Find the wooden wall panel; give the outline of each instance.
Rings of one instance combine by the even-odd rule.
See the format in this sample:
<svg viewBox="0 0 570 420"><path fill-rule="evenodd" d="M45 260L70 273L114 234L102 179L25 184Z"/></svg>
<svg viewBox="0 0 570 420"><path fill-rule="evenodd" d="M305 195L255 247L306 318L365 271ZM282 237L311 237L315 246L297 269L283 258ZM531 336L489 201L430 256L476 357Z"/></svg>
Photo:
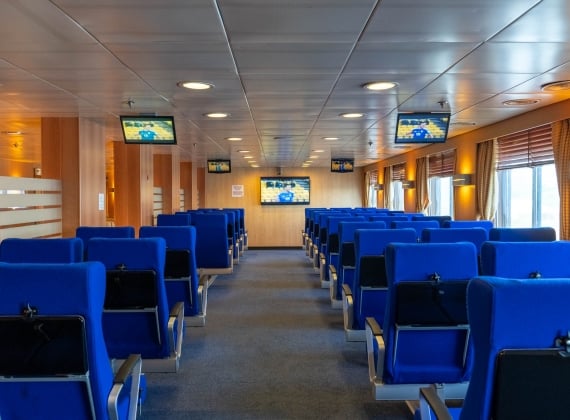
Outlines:
<svg viewBox="0 0 570 420"><path fill-rule="evenodd" d="M281 176L309 176L311 181L311 202L309 206L299 205L260 205L260 176L276 176L275 169L271 168L262 169L238 168L232 168L232 174L205 174L205 207L221 208L226 207L241 207L245 209L245 222L248 233L248 244L252 247L296 247L302 245L301 232L304 227L304 208L309 207L361 207L363 202L362 192L364 179L362 171L358 169L353 173L337 174L330 173L329 168L302 169L284 168ZM232 185L243 185L244 197L232 197Z"/></svg>
<svg viewBox="0 0 570 420"><path fill-rule="evenodd" d="M192 177L193 169L193 164L190 162L180 162L180 189L183 189L185 194L185 206L184 210L192 210L193 196L195 195L193 191L193 175Z"/></svg>

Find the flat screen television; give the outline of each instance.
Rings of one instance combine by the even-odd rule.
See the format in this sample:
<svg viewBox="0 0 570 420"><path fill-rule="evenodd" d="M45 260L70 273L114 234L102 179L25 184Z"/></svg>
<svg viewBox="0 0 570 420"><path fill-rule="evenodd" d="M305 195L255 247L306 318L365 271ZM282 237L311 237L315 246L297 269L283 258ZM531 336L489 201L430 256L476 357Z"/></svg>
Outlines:
<svg viewBox="0 0 570 420"><path fill-rule="evenodd" d="M350 158L332 158L331 161L331 172L342 173L353 172L354 170L354 159Z"/></svg>
<svg viewBox="0 0 570 420"><path fill-rule="evenodd" d="M412 143L442 143L446 141L449 127L450 117L450 112L413 112L409 113L399 113L397 119L397 123L395 141L396 144Z"/></svg>
<svg viewBox="0 0 570 420"><path fill-rule="evenodd" d="M207 163L207 169L208 173L231 173L231 160L223 159L216 159L212 160L208 160Z"/></svg>
<svg viewBox="0 0 570 420"><path fill-rule="evenodd" d="M125 144L153 144L172 145L177 143L173 116L120 116L123 137Z"/></svg>
<svg viewBox="0 0 570 420"><path fill-rule="evenodd" d="M306 205L310 204L310 177L292 177L277 176L273 177L260 177L261 205Z"/></svg>

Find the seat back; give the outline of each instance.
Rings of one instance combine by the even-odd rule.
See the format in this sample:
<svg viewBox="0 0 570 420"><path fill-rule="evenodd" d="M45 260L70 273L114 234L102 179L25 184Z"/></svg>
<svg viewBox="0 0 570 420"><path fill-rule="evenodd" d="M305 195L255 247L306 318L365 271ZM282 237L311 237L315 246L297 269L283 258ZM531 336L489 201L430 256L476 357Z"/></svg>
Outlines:
<svg viewBox="0 0 570 420"><path fill-rule="evenodd" d="M428 221L430 220L438 222L439 226L437 227L443 227L444 224L452 220L452 217L448 215L444 215L436 216L438 215L431 216L427 216L423 215L425 216L411 216L411 221L417 221L419 220Z"/></svg>
<svg viewBox="0 0 570 420"><path fill-rule="evenodd" d="M465 228L480 227L484 229L488 232L493 228L493 222L489 220L449 220L442 223L442 228Z"/></svg>
<svg viewBox="0 0 570 420"><path fill-rule="evenodd" d="M488 241L483 244L481 251L481 275L517 278L526 278L541 277L545 278L554 277L570 277L570 241L538 242L504 242Z"/></svg>
<svg viewBox="0 0 570 420"><path fill-rule="evenodd" d="M476 246L478 254L480 254L481 248L484 242L488 240L488 231L481 227L474 227L470 228L429 228L422 231L421 242L436 243L471 242Z"/></svg>
<svg viewBox="0 0 570 420"><path fill-rule="evenodd" d="M568 372L569 357L558 358L569 349L556 346L557 340L561 335L565 336L561 342L567 342L568 326L567 300L570 293L570 279L531 279L519 280L496 277L480 277L472 280L468 287L468 312L475 350L473 373L461 412L461 419L502 418L493 416L499 414L505 403L510 405L507 418L566 418L569 406L567 395L568 385L564 372ZM515 360L506 360L510 352L502 352L506 349L515 350L533 349L530 353L515 354ZM510 383L506 388L511 391L524 392L516 397L515 402L502 392L505 388L503 381ZM540 355L539 349L550 349ZM540 382L543 376L547 376L546 381ZM510 368L502 363L511 363ZM524 375L522 382L519 374ZM552 352L552 347L559 347Z"/></svg>
<svg viewBox="0 0 570 420"><path fill-rule="evenodd" d="M392 242L407 243L416 243L416 232L412 229L356 229L354 243L355 255L355 277L353 295L353 305L355 309L354 323L353 328L361 330L365 328L365 318L373 316L381 326L384 319L387 290L387 283L384 252L387 245ZM385 288L383 294L373 289L373 293L368 293L364 288Z"/></svg>
<svg viewBox="0 0 570 420"><path fill-rule="evenodd" d="M165 289L164 274L166 251L166 242L162 237L136 238L93 238L89 240L88 251L88 260L102 262L106 269L107 293L114 291L119 295L106 297L106 305L103 317L103 327L109 356L122 359L133 353L140 353L144 359L160 359L169 356L168 326L169 306ZM139 296L135 301L133 294Z"/></svg>
<svg viewBox="0 0 570 420"><path fill-rule="evenodd" d="M422 233L424 229L433 228L439 228L440 226L438 221L434 220L413 220L411 221L393 221L390 227L395 229L410 228L414 229L416 232L416 236L418 241L421 239Z"/></svg>
<svg viewBox="0 0 570 420"><path fill-rule="evenodd" d="M418 243L414 244L392 243L387 246L385 252L388 287L388 296L383 327L386 350L383 379L387 383L455 383L468 381L471 370L471 351L469 328L465 323L465 290L468 280L477 275L477 255L475 246L467 241L457 243Z"/></svg>
<svg viewBox="0 0 570 420"><path fill-rule="evenodd" d="M489 232L489 240L494 241L518 242L523 241L556 241L556 231L550 227L537 227L535 228L492 228Z"/></svg>
<svg viewBox="0 0 570 420"><path fill-rule="evenodd" d="M157 226L187 226L191 224L191 213L181 212L174 214L161 214L157 215Z"/></svg>
<svg viewBox="0 0 570 420"><path fill-rule="evenodd" d="M191 221L196 230L196 260L198 268L228 268L232 265L231 261L232 257L228 252L228 219L225 213L216 212L214 213L193 213Z"/></svg>
<svg viewBox="0 0 570 420"><path fill-rule="evenodd" d="M101 320L105 289L105 269L101 263L91 262L87 263L60 263L0 264L1 291L0 318L0 378L0 417L5 418L87 418L108 419L107 400L113 384L113 372L106 348ZM120 407L120 418L125 418L128 410L129 396L125 395Z"/></svg>
<svg viewBox="0 0 570 420"><path fill-rule="evenodd" d="M76 230L76 237L81 239L83 242L84 259L85 261L88 251L88 243L90 239L95 237L108 238L135 238L135 229L131 226L79 226Z"/></svg>
<svg viewBox="0 0 570 420"><path fill-rule="evenodd" d="M148 226L144 226L139 229L139 238L158 237L163 238L166 242L166 248L165 265L164 274L166 291L170 309L178 302L184 302L184 312L187 317L199 314L198 292L199 280L195 255L196 251L196 230L194 226L162 226L156 227Z"/></svg>
<svg viewBox="0 0 570 420"><path fill-rule="evenodd" d="M83 261L84 254L82 240L78 238L57 238L51 239L29 238L6 238L0 244L0 261L4 262L19 263L70 263Z"/></svg>

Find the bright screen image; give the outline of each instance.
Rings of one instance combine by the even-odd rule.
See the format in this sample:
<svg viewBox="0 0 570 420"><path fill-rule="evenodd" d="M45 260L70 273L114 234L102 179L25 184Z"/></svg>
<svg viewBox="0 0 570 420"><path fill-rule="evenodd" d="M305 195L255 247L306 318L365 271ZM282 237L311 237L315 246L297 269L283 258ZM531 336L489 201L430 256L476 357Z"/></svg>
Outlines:
<svg viewBox="0 0 570 420"><path fill-rule="evenodd" d="M176 144L176 138L173 117L161 117L121 116L120 119L125 143L144 144Z"/></svg>
<svg viewBox="0 0 570 420"><path fill-rule="evenodd" d="M297 204L310 204L310 177L262 177L260 182L261 196L261 204L274 204L278 205Z"/></svg>
<svg viewBox="0 0 570 420"><path fill-rule="evenodd" d="M338 172L342 173L347 172L353 172L354 168L354 160L352 159L331 159L331 172Z"/></svg>
<svg viewBox="0 0 570 420"><path fill-rule="evenodd" d="M207 167L208 173L230 173L231 171L231 161L229 160L208 160L207 163Z"/></svg>
<svg viewBox="0 0 570 420"><path fill-rule="evenodd" d="M395 143L437 143L446 142L450 118L450 113L400 113L398 116Z"/></svg>

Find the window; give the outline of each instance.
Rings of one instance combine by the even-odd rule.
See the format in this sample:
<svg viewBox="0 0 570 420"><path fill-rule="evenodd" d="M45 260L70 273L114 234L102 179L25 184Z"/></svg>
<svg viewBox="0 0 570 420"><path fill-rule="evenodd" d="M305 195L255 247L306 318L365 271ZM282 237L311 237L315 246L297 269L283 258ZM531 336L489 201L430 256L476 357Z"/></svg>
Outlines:
<svg viewBox="0 0 570 420"><path fill-rule="evenodd" d="M392 202L390 208L392 210L404 210L404 190L401 182L405 180L405 163L401 163L392 166L392 180L391 184L392 190Z"/></svg>
<svg viewBox="0 0 570 420"><path fill-rule="evenodd" d="M369 171L368 174L368 180L367 191L368 197L367 206L373 208L377 208L377 195L378 197L376 186L378 182L378 171Z"/></svg>
<svg viewBox="0 0 570 420"><path fill-rule="evenodd" d="M499 191L500 195L496 225L500 227L532 227L549 226L554 228L558 234L559 226L559 196L551 140L551 129L550 124L498 138L498 169Z"/></svg>
<svg viewBox="0 0 570 420"><path fill-rule="evenodd" d="M430 205L427 210L427 215L453 215L453 187L452 178L455 171L455 160L456 152L454 148L434 155L429 155L428 162L428 184L430 200Z"/></svg>

